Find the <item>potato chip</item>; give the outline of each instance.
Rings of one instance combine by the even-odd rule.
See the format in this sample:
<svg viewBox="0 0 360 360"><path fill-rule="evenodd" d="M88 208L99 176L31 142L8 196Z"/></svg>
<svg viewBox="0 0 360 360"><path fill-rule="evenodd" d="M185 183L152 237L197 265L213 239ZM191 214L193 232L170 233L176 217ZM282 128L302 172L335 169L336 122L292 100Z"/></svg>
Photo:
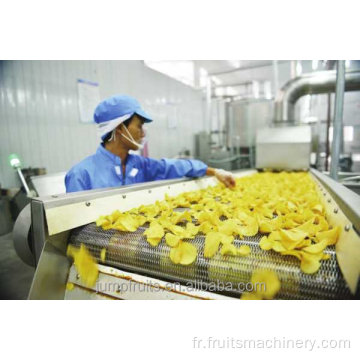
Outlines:
<svg viewBox="0 0 360 360"><path fill-rule="evenodd" d="M197 234L199 230L199 227L195 226L192 222L188 222L186 225L186 227L184 233L184 238L190 238L190 239L194 238Z"/></svg>
<svg viewBox="0 0 360 360"><path fill-rule="evenodd" d="M321 231L325 231L329 230L329 225L324 216L316 215L314 222L317 226L316 225L317 231L317 232Z"/></svg>
<svg viewBox="0 0 360 360"><path fill-rule="evenodd" d="M226 235L224 234L219 232L218 234L219 234L221 244L231 244L234 240L234 236L230 235Z"/></svg>
<svg viewBox="0 0 360 360"><path fill-rule="evenodd" d="M307 233L303 231L298 229L294 229L288 230L280 229L279 232L282 238L282 240L286 240L290 242L296 242L303 241L307 235Z"/></svg>
<svg viewBox="0 0 360 360"><path fill-rule="evenodd" d="M259 224L259 231L262 233L270 233L281 228L282 224L282 218L281 216L277 216L277 217L271 220L263 219Z"/></svg>
<svg viewBox="0 0 360 360"><path fill-rule="evenodd" d="M255 293L244 292L241 296L241 300L261 300L263 299L261 295L257 293L253 292Z"/></svg>
<svg viewBox="0 0 360 360"><path fill-rule="evenodd" d="M114 228L121 231L127 231L132 232L136 231L139 226L139 224L135 217L129 214L120 214L117 218L117 219L113 225L113 229Z"/></svg>
<svg viewBox="0 0 360 360"><path fill-rule="evenodd" d="M258 233L259 227L256 219L255 218L247 217L245 221L244 222L245 226L240 227L240 229L239 230L241 235L250 237L255 235Z"/></svg>
<svg viewBox="0 0 360 360"><path fill-rule="evenodd" d="M281 241L282 239L282 238L279 231L275 231L271 232L268 236L268 239L271 241Z"/></svg>
<svg viewBox="0 0 360 360"><path fill-rule="evenodd" d="M156 246L160 243L162 238L164 235L164 231L162 227L158 222L154 221L152 223L151 221L149 228L144 231L144 235L146 235L146 239L150 244L151 245L155 247Z"/></svg>
<svg viewBox="0 0 360 360"><path fill-rule="evenodd" d="M280 290L281 286L279 279L277 275L274 271L262 269L257 269L252 273L251 281L254 286L257 296L266 299L273 299Z"/></svg>
<svg viewBox="0 0 360 360"><path fill-rule="evenodd" d="M269 240L267 236L263 236L260 240L259 244L260 248L264 250L268 250L272 249L273 243L275 241Z"/></svg>
<svg viewBox="0 0 360 360"><path fill-rule="evenodd" d="M307 233L301 230L296 229L288 230L280 229L279 232L282 238L282 244L286 249L291 250L295 248L304 240L307 235Z"/></svg>
<svg viewBox="0 0 360 360"><path fill-rule="evenodd" d="M219 232L226 235L231 235L236 234L238 233L238 229L240 224L234 219L229 219L224 221L219 225L218 230Z"/></svg>
<svg viewBox="0 0 360 360"><path fill-rule="evenodd" d="M209 234L207 233L212 232L217 229L210 223L211 222L206 221L202 223L201 223L199 227L198 226L198 231L203 233L204 234Z"/></svg>
<svg viewBox="0 0 360 360"><path fill-rule="evenodd" d="M247 245L241 245L237 250L237 254L241 256L248 256L251 252L251 248Z"/></svg>
<svg viewBox="0 0 360 360"><path fill-rule="evenodd" d="M302 260L302 256L301 251L297 250L287 250L285 251L281 251L281 254L284 255L288 255L297 257L300 260Z"/></svg>
<svg viewBox="0 0 360 360"><path fill-rule="evenodd" d="M186 208L190 206L190 202L184 197L184 194L181 194L175 198L174 201L174 205L176 205L176 207L181 207Z"/></svg>
<svg viewBox="0 0 360 360"><path fill-rule="evenodd" d="M104 216L100 216L96 221L96 225L100 227L100 225L103 229L104 230L110 229L112 227L112 223L108 218Z"/></svg>
<svg viewBox="0 0 360 360"><path fill-rule="evenodd" d="M172 233L181 237L184 236L185 229L183 227L176 225L171 224L170 226L169 224L168 231L169 229Z"/></svg>
<svg viewBox="0 0 360 360"><path fill-rule="evenodd" d="M230 244L224 244L221 249L220 253L222 254L220 255L231 255L236 256L237 254L238 256L237 249L233 244L229 243Z"/></svg>
<svg viewBox="0 0 360 360"><path fill-rule="evenodd" d="M314 254L322 252L328 245L328 241L326 237L325 239L320 241L319 243L305 247L303 249L305 252Z"/></svg>
<svg viewBox="0 0 360 360"><path fill-rule="evenodd" d="M174 264L178 264L180 263L181 255L181 251L178 250L178 247L172 247L170 251L170 255L169 255L171 260Z"/></svg>
<svg viewBox="0 0 360 360"><path fill-rule="evenodd" d="M154 221L152 223L151 221L149 228L144 231L144 235L146 235L151 238L156 238L160 237L161 239L164 235L164 231L163 228L158 222Z"/></svg>
<svg viewBox="0 0 360 360"><path fill-rule="evenodd" d="M148 217L146 218L152 218L156 217L159 213L160 211L160 207L155 205L143 205L139 207L139 212L144 214Z"/></svg>
<svg viewBox="0 0 360 360"><path fill-rule="evenodd" d="M148 223L148 219L144 216L140 215L134 215L134 217L138 225L138 227L143 226L147 221Z"/></svg>
<svg viewBox="0 0 360 360"><path fill-rule="evenodd" d="M287 203L287 207L290 211L294 211L297 210L297 207L292 201L288 201Z"/></svg>
<svg viewBox="0 0 360 360"><path fill-rule="evenodd" d="M205 238L204 255L205 258L210 258L214 256L217 252L219 248L221 240L221 234L217 232L209 232L206 236Z"/></svg>
<svg viewBox="0 0 360 360"><path fill-rule="evenodd" d="M314 208L313 206L311 210L320 214L322 214L324 210L323 206L320 204L315 205Z"/></svg>
<svg viewBox="0 0 360 360"><path fill-rule="evenodd" d="M315 236L315 235L318 230L317 226L314 223L315 217L307 221L301 225L296 227L297 230L300 230L306 233L307 233L308 236Z"/></svg>
<svg viewBox="0 0 360 360"><path fill-rule="evenodd" d="M193 263L196 260L197 256L197 250L195 246L194 245L187 242L182 242L179 246L182 252L182 255L180 260L180 264L183 265L189 265Z"/></svg>
<svg viewBox="0 0 360 360"><path fill-rule="evenodd" d="M122 214L119 210L115 210L112 214L108 216L108 219L113 223L115 223Z"/></svg>
<svg viewBox="0 0 360 360"><path fill-rule="evenodd" d="M208 222L212 224L217 226L220 222L220 221L216 215L212 212L207 212L203 211L197 214L197 219L200 224L204 222Z"/></svg>
<svg viewBox="0 0 360 360"><path fill-rule="evenodd" d="M185 265L189 265L193 263L196 259L197 255L197 250L195 246L187 242L180 242L178 246L177 247L173 247L170 251L170 258L173 263L178 264Z"/></svg>
<svg viewBox="0 0 360 360"><path fill-rule="evenodd" d="M182 222L187 221L191 222L192 221L190 213L187 211L183 211L185 212L174 212L172 216L171 217L171 222L176 225L177 224Z"/></svg>
<svg viewBox="0 0 360 360"><path fill-rule="evenodd" d="M322 232L317 233L316 238L320 241L326 239L328 243L328 245L335 245L338 239L339 234L340 232L340 228L337 226L330 230Z"/></svg>
<svg viewBox="0 0 360 360"><path fill-rule="evenodd" d="M272 247L273 250L277 252L282 252L287 251L287 247L286 249L284 245L283 245L281 241L274 241Z"/></svg>
<svg viewBox="0 0 360 360"><path fill-rule="evenodd" d="M294 221L295 220L289 219L284 219L284 221L282 227L285 229L292 229L297 227L298 225L299 224Z"/></svg>
<svg viewBox="0 0 360 360"><path fill-rule="evenodd" d="M146 239L149 244L154 247L158 246L162 239L162 237L149 237L149 235Z"/></svg>
<svg viewBox="0 0 360 360"><path fill-rule="evenodd" d="M72 245L68 245L67 251L67 255L74 259L74 264L78 273L80 277L80 281L88 287L93 287L95 284L98 277L98 266L96 261L91 254L87 249L84 244L80 244L80 249Z"/></svg>
<svg viewBox="0 0 360 360"><path fill-rule="evenodd" d="M171 247L177 247L181 239L180 236L171 234L172 233L167 233L165 236L165 240L167 245Z"/></svg>
<svg viewBox="0 0 360 360"><path fill-rule="evenodd" d="M321 257L317 256L317 254L311 254L304 252L303 251L302 256L301 263L300 267L303 272L307 274L311 274L316 273L319 269L321 265L320 263L320 259L322 258L322 254L320 254Z"/></svg>

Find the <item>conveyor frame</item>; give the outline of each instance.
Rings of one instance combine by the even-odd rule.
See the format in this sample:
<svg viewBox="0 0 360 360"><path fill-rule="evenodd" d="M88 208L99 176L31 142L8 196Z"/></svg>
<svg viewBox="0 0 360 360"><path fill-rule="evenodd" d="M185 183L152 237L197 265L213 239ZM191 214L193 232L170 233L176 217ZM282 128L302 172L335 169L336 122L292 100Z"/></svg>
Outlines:
<svg viewBox="0 0 360 360"><path fill-rule="evenodd" d="M46 214L51 209L55 209L64 206L81 206L85 209L89 209L95 202L105 198L109 200L119 195L124 199L137 193L148 194L150 204L158 187L165 186L170 190L176 188L177 193L190 190L194 180L188 179L179 179L164 183L150 183L116 189L94 190L81 193L44 198L37 198L32 200L31 209L31 216L34 251L37 267L28 299L60 299L69 298L65 287L69 274L74 277L74 270L71 266L71 261L65 256L66 248L71 228L56 233L50 228ZM360 239L359 235L360 215L360 197L356 197L352 191L315 170L311 170L311 173L319 184L319 189L337 202L336 206L333 201L331 205L340 208L347 218L346 231L356 234L359 245ZM172 291L162 291L161 296L157 294L156 298L162 298L166 299L173 298L207 298L211 299L228 298L211 292L190 293L183 288ZM151 282L159 282L160 280L110 268L100 265L101 276L122 279L121 281L131 281L135 276L137 281ZM90 289L83 289L83 291L73 293L74 298L112 298L114 294L102 294ZM344 270L349 274L343 276L353 280L351 286L353 294L357 288L354 278L359 276L357 275L358 267ZM346 249L343 261L356 260L360 250L358 246L355 252L348 248ZM205 178L194 181L210 185L217 183L215 178ZM132 298L154 298L150 291L146 296L133 294ZM237 172L236 176L245 176L255 172L255 170ZM83 225L96 219L97 214L93 214L94 219L78 225ZM123 298L124 294L118 294L117 298ZM116 271L116 276L111 272Z"/></svg>

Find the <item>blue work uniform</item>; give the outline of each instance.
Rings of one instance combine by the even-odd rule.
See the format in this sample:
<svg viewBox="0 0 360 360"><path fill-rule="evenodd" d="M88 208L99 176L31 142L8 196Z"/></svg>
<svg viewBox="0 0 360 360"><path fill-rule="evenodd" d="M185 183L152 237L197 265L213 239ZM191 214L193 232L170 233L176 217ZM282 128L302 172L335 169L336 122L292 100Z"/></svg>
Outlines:
<svg viewBox="0 0 360 360"><path fill-rule="evenodd" d="M88 157L70 169L65 178L66 192L72 192L111 187L115 187L137 183L159 180L180 178L185 176L190 177L200 177L206 175L207 165L199 160L171 159L164 159L158 160L137 155L132 154L128 154L125 170L125 174L122 174L121 158L105 149L103 145L100 145L95 154Z"/></svg>

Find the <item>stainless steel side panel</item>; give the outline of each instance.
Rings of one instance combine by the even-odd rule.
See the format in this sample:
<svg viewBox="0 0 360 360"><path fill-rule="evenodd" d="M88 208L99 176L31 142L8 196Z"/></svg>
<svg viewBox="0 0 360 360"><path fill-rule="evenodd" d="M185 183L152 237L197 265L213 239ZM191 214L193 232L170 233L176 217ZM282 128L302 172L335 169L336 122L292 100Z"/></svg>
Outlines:
<svg viewBox="0 0 360 360"><path fill-rule="evenodd" d="M66 257L65 252L60 250L47 240L43 249L33 280L28 299L34 300L38 299L59 300L64 299L67 280L71 264L70 260ZM66 241L64 241L65 245Z"/></svg>
<svg viewBox="0 0 360 360"><path fill-rule="evenodd" d="M312 168L311 171L321 182L325 187L331 194L334 199L338 204L341 208L344 213L351 222L358 234L360 234L360 196L356 195L354 192L347 188L342 184L334 180L328 176Z"/></svg>

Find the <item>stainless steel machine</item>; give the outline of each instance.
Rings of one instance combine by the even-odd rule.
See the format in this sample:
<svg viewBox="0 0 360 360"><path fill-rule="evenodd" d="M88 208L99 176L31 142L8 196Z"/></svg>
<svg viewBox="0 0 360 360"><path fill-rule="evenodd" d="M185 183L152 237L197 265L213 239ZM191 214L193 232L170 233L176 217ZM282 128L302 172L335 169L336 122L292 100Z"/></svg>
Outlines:
<svg viewBox="0 0 360 360"><path fill-rule="evenodd" d="M31 177L31 182L38 196L46 196L56 194L62 194L66 193L65 182L65 178L66 172L60 172L58 173L34 176Z"/></svg>
<svg viewBox="0 0 360 360"><path fill-rule="evenodd" d="M217 184L213 177L194 180L182 179L164 183L160 182L144 184L116 189L96 190L78 193L33 199L27 220L31 227L30 233L18 233L17 239L19 254L27 263L32 259L36 265L36 271L28 299L232 299L240 297L239 284L249 281L253 270L260 266L275 270L279 276L282 285L277 299L351 299L358 296L358 283L360 272L360 197L354 195L352 191L313 169L311 174L326 207L329 221L342 227L342 231L336 247L331 247L326 251L332 258L324 263L315 275L309 275L302 273L295 258L261 250L258 244L260 235L235 240L235 245L246 244L252 248L251 255L244 258L234 257L205 259L202 254L203 238L199 234L192 242L198 249L199 254L195 263L189 266L174 265L168 257L169 248L161 244L153 249L145 240L142 234L146 227L141 227L134 233L121 232L113 230L105 231L95 226L94 221L101 215L108 214L117 209L125 211L143 204L150 204L163 199L165 194L176 195L185 191L195 190ZM66 255L66 249L69 243L76 245L85 244L99 263L99 277L94 287L88 287L83 284L72 262ZM255 170L236 172L238 177L254 174ZM105 248L107 253L106 260L102 260L100 251ZM225 283L232 283L231 289L225 289L220 286ZM66 286L70 282L72 287Z"/></svg>
<svg viewBox="0 0 360 360"><path fill-rule="evenodd" d="M262 128L257 132L256 145L256 168L281 169L291 170L308 169L310 160L311 142L311 130L309 126L303 125L305 126L298 126L274 128Z"/></svg>

